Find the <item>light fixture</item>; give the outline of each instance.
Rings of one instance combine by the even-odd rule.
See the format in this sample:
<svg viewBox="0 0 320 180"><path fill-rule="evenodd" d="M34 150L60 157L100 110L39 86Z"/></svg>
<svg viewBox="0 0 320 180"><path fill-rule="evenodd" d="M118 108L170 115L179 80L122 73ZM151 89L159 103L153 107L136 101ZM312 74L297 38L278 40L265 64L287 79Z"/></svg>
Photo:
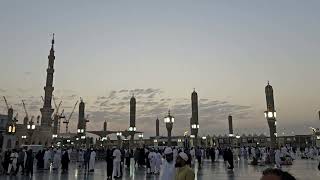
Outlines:
<svg viewBox="0 0 320 180"><path fill-rule="evenodd" d="M204 140L206 140L206 137L204 136L201 138Z"/></svg>

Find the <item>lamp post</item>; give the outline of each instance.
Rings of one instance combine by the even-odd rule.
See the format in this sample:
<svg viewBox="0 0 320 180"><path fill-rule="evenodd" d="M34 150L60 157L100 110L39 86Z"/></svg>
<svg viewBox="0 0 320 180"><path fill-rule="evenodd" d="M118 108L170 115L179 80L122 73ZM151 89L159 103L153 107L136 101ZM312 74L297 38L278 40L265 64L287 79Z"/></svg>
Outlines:
<svg viewBox="0 0 320 180"><path fill-rule="evenodd" d="M133 148L134 144L134 136L136 131L136 127L132 126L131 127L130 126L128 130L130 133L130 135L129 148Z"/></svg>
<svg viewBox="0 0 320 180"><path fill-rule="evenodd" d="M121 135L122 137L122 132L118 132L116 133L118 142L118 147L121 148L121 142L122 144L121 140L122 141Z"/></svg>
<svg viewBox="0 0 320 180"><path fill-rule="evenodd" d="M171 144L171 133L173 126L174 121L174 117L172 115L171 117L170 111L169 109L168 114L164 119L164 123L165 122L168 134L168 145L170 148Z"/></svg>
<svg viewBox="0 0 320 180"><path fill-rule="evenodd" d="M34 131L36 127L32 120L31 120L27 126L27 130L28 136L30 142L29 143L31 146L32 142L32 136Z"/></svg>
<svg viewBox="0 0 320 180"><path fill-rule="evenodd" d="M266 111L265 110L264 115L267 120L270 132L271 146L273 148L277 147L276 146L276 145L277 139L276 141L277 136L276 125L277 125L276 116L276 112L274 111Z"/></svg>
<svg viewBox="0 0 320 180"><path fill-rule="evenodd" d="M78 128L77 131L78 137L80 137L84 136L85 137L85 130L82 128ZM86 143L85 142L85 139L84 141L85 138L80 138L80 140L78 142L81 148L82 144Z"/></svg>

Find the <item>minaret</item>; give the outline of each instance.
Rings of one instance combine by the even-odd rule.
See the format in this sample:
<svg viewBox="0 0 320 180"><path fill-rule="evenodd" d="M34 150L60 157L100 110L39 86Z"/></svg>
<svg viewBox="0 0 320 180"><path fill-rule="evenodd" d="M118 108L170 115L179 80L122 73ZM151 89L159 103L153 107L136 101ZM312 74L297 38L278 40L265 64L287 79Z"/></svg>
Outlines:
<svg viewBox="0 0 320 180"><path fill-rule="evenodd" d="M44 88L45 93L44 100L44 104L42 108L40 110L42 115L41 118L41 126L44 127L51 127L52 121L51 117L54 110L51 105L52 97L52 93L54 89L53 84L54 65L55 56L54 53L54 33L51 45L50 53L48 57L49 62L48 63L47 74L46 85Z"/></svg>
<svg viewBox="0 0 320 180"><path fill-rule="evenodd" d="M136 129L135 123L136 119L136 100L134 96L135 95L133 95L130 100L130 116L129 129L131 138L130 139L130 148L132 148L134 144L134 137Z"/></svg>
<svg viewBox="0 0 320 180"><path fill-rule="evenodd" d="M196 92L195 89L194 90L191 95L192 114L191 121L190 119L191 123L191 135L193 135L195 139L194 144L196 147L197 145L198 131L199 127L198 116L198 97Z"/></svg>
<svg viewBox="0 0 320 180"><path fill-rule="evenodd" d="M276 136L277 138L276 123L276 113L274 104L274 100L273 89L271 85L269 84L269 80L268 83L266 87L265 86L266 101L267 107L267 111L265 111L265 117L267 120L270 132L271 143L271 147L274 148L276 148L277 143Z"/></svg>
<svg viewBox="0 0 320 180"><path fill-rule="evenodd" d="M86 130L85 110L85 104L81 98L79 105L79 110L78 125L78 133L84 133Z"/></svg>
<svg viewBox="0 0 320 180"><path fill-rule="evenodd" d="M107 124L106 120L103 124L103 131L106 132L107 130Z"/></svg>
<svg viewBox="0 0 320 180"><path fill-rule="evenodd" d="M228 117L229 131L229 137L233 137L234 136L233 131L232 117L230 114Z"/></svg>
<svg viewBox="0 0 320 180"><path fill-rule="evenodd" d="M156 123L156 137L159 137L159 120L157 116Z"/></svg>
<svg viewBox="0 0 320 180"><path fill-rule="evenodd" d="M136 111L136 100L134 96L135 95L133 95L130 100L130 127L135 129Z"/></svg>

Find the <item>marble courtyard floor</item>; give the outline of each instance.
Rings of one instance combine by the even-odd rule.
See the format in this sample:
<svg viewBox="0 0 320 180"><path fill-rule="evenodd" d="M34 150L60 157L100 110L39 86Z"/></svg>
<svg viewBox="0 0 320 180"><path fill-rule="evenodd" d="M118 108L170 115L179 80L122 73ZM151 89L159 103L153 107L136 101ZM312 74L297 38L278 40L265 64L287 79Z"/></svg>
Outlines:
<svg viewBox="0 0 320 180"><path fill-rule="evenodd" d="M195 171L197 180L259 180L261 176L262 171L268 167L264 166L255 166L247 165L248 162L242 161L235 165L235 169L231 171L226 170L226 165L221 161L212 164L209 160L205 160L202 168L199 171L196 164ZM34 175L32 179L35 180L72 180L76 179L83 180L106 180L106 162L100 161L96 163L96 168L94 173L87 173L82 169L78 169L75 163L71 163L69 167L69 172L62 174L56 171L35 171ZM305 180L320 180L320 171L317 170L318 161L314 160L295 160L293 166L284 166L282 169L291 173L298 179ZM144 179L157 180L161 176L150 175L146 175L146 172L144 168L133 168L129 169L124 169L124 177L121 179L127 180L131 180L135 179L139 180ZM15 176L0 176L0 180L8 180L15 179L20 180L29 179L24 176L20 175Z"/></svg>

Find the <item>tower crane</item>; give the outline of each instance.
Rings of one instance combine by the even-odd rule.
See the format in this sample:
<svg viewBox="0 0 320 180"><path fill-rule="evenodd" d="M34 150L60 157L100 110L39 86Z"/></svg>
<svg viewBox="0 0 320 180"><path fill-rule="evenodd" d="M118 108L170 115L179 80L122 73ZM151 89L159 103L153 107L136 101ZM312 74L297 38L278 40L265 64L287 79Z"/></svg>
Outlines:
<svg viewBox="0 0 320 180"><path fill-rule="evenodd" d="M61 119L66 117L64 115L64 113L63 115L64 109L61 114L59 114L59 110L61 106L62 102L61 100L57 106L57 104L55 100L56 100L53 95L53 99L55 107L55 113L53 113L53 115L52 119L55 121L53 123L55 128L55 124L57 127L56 126L57 130L58 135L60 133L60 129ZM58 122L55 122L56 121Z"/></svg>
<svg viewBox="0 0 320 180"><path fill-rule="evenodd" d="M73 114L76 107L78 103L78 101L77 101L74 106L72 111L71 111L70 115L68 119L64 119L66 120L62 122L66 124L66 133L68 133L68 125Z"/></svg>
<svg viewBox="0 0 320 180"><path fill-rule="evenodd" d="M29 120L28 114L26 108L26 107L23 99L22 101L23 107L26 115L23 122L26 126Z"/></svg>
<svg viewBox="0 0 320 180"><path fill-rule="evenodd" d="M3 96L7 109L8 110L9 110L9 106L7 101L5 97L6 96Z"/></svg>

